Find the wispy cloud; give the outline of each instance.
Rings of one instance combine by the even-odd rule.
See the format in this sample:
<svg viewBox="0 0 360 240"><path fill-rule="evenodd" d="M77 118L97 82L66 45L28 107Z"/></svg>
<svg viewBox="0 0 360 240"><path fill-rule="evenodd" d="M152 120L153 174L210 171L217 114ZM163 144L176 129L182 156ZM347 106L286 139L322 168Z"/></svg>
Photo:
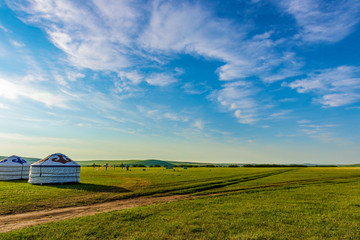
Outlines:
<svg viewBox="0 0 360 240"><path fill-rule="evenodd" d="M209 96L214 100L217 101L224 107L229 111L232 111L239 122L245 124L249 124L254 123L258 121L258 114L257 112L259 107L258 103L255 99L255 95L257 94L258 90L249 82L240 81L238 82L233 82L224 84L222 89L211 92L213 93Z"/></svg>
<svg viewBox="0 0 360 240"><path fill-rule="evenodd" d="M312 123L311 122L310 120L298 120L297 123L301 125L304 124Z"/></svg>
<svg viewBox="0 0 360 240"><path fill-rule="evenodd" d="M148 64L161 63L174 54L183 53L217 60L225 63L218 70L219 80L229 80L248 77L254 75L261 75L269 81L276 80L296 74L292 71L280 70L293 64L297 65L294 54L290 52L273 51L273 49L285 43L285 39L273 37L274 31L262 33L249 38L248 33L254 28L247 23L240 24L224 18L217 17L206 7L188 2L177 3L164 1L155 1L151 4L145 2L146 7L140 7L145 3L135 1L94 1L81 5L71 0L45 2L32 0L25 7L20 4L10 4L14 8L29 13L28 21L45 29L52 43L67 54L70 62L76 66L89 68L95 70L109 70L116 71L142 63ZM268 76L276 65L279 69L278 76ZM129 80L141 81L139 77L128 75ZM154 80L148 82L160 86L164 85Z"/></svg>
<svg viewBox="0 0 360 240"><path fill-rule="evenodd" d="M242 123L255 123L258 119L259 102L256 97L258 91L247 78L257 76L265 82L270 83L299 74L298 70L302 65L293 52L280 50L281 46L286 45L286 39L279 37L273 30L260 33L254 35L249 33L256 27L246 22L236 22L232 20L216 16L212 10L198 3L184 2L180 4L170 1L153 1L149 3L134 1L94 1L81 4L70 0L45 2L34 0L29 0L25 5L21 2L9 3L13 9L27 13L22 19L30 23L45 29L52 43L67 54L69 63L77 67L95 70L109 70L116 73L119 78L114 81L113 93L120 95L124 98L135 96L135 92L140 92L141 83L159 87L164 87L178 82L181 78L182 70L170 70L166 68L165 64L179 54L187 54L195 56L200 56L208 60L215 60L223 63L216 71L219 81L236 81L236 83L223 84L222 88L213 92L212 99L218 102L229 110ZM208 87L199 85L199 83L188 83L183 86L185 92L192 94L199 94L209 91ZM54 78L61 87L68 87L69 80L59 74L54 74ZM153 67L157 69L148 74L148 69ZM146 70L142 69L139 64L145 66Z"/></svg>
<svg viewBox="0 0 360 240"><path fill-rule="evenodd" d="M268 119L277 120L282 119L289 118L289 114L293 112L292 110L282 110L277 112L276 112L269 115L268 118Z"/></svg>
<svg viewBox="0 0 360 240"><path fill-rule="evenodd" d="M299 124L300 129L303 133L312 138L324 143L334 143L340 145L346 144L345 140L342 139L336 136L334 132L330 130L336 127L336 125L330 124L313 124L309 121L305 120L307 121L300 121Z"/></svg>
<svg viewBox="0 0 360 240"><path fill-rule="evenodd" d="M303 62L293 51L287 40L294 37L272 30L261 31L250 21L236 21L232 19L218 16L215 12L199 2L183 1L181 3L173 1L131 1L99 0L89 1L85 4L70 0L58 1L46 1L31 0L10 2L10 7L20 12L23 20L45 30L51 42L66 54L68 63L80 69L80 73L72 73L64 74L60 71L52 73L52 77L60 88L72 93L71 82L84 77L81 71L82 67L92 70L107 70L102 72L106 76L100 80L112 83L111 91L105 92L86 89L81 96L93 96L88 103L80 102L84 105L99 109L104 105L104 109L117 109L108 94L117 101L135 96L145 91L149 86L162 87L181 84L182 69L171 70L167 64L181 54L185 54L217 62L221 65L215 72L222 83L216 91L195 81L183 84L184 92L192 94L199 94L211 91L210 99L219 103L241 123L250 124L257 122L261 119L272 119L284 117L286 113L277 110L266 118L262 111L265 107L260 95L261 91L274 82L297 76L302 73ZM343 1L341 6L333 3L329 5L326 1L293 0L280 2L282 9L294 16L298 26L299 36L303 40L311 42L324 41L333 42L341 40L349 34L359 20L357 16L360 5L354 1ZM314 72L304 79L300 79L283 85L295 89L300 93L316 93L314 101L326 106L333 107L356 103L360 98L358 90L358 67L344 66L334 69L330 69ZM50 106L65 107L71 95L59 94L60 102L55 103L41 97L31 98ZM170 110L167 116L161 111L162 118L175 119ZM22 90L16 96L30 97L26 90ZM253 79L260 79L264 85L255 84ZM289 103L294 98L286 98Z"/></svg>
<svg viewBox="0 0 360 240"><path fill-rule="evenodd" d="M209 91L210 89L210 87L206 85L207 84L203 82L198 83L194 82L186 82L182 87L186 93L195 95L202 94L203 94Z"/></svg>
<svg viewBox="0 0 360 240"><path fill-rule="evenodd" d="M2 103L0 103L0 109L7 109L10 108L6 105Z"/></svg>
<svg viewBox="0 0 360 240"><path fill-rule="evenodd" d="M25 3L13 2L9 4L15 9L23 11L29 14L27 21L40 26L45 29L52 43L60 49L67 53L71 62L77 66L100 70L105 70L114 69L131 65L132 60L126 56L131 55L128 48L131 44L131 37L136 29L138 28L136 19L140 17L135 2L125 1L95 1L82 4L72 1L67 0L59 2L57 1L40 1L32 0Z"/></svg>
<svg viewBox="0 0 360 240"><path fill-rule="evenodd" d="M11 40L11 44L16 47L19 48L26 46L25 45L25 44L19 41L13 40Z"/></svg>
<svg viewBox="0 0 360 240"><path fill-rule="evenodd" d="M48 107L55 107L67 109L69 107L68 103L70 99L65 95L55 91L52 91L43 87L37 86L36 88L33 84L29 84L28 79L33 77L31 76L27 76L21 79L16 79L12 78L11 80L0 76L0 97L11 100L16 100L20 98L24 98L43 103Z"/></svg>
<svg viewBox="0 0 360 240"><path fill-rule="evenodd" d="M177 80L171 74L161 73L155 73L146 78L146 82L151 85L156 86L161 86L161 87L169 85L176 82Z"/></svg>
<svg viewBox="0 0 360 240"><path fill-rule="evenodd" d="M72 70L58 71L57 72L56 70L51 73L52 76L59 85L69 88L69 83L74 82L77 80L85 77L85 75L80 72Z"/></svg>
<svg viewBox="0 0 360 240"><path fill-rule="evenodd" d="M152 119L161 120L163 119L168 120L183 122L189 122L190 118L188 115L180 112L180 113L171 112L169 111L169 107L165 106L154 106L150 108L145 106L139 106L141 105L137 106L139 112L144 114L148 117Z"/></svg>
<svg viewBox="0 0 360 240"><path fill-rule="evenodd" d="M136 85L140 83L144 80L144 76L140 73L137 71L134 70L130 71L120 71L118 74L118 75L122 81L126 82L130 81L129 82Z"/></svg>
<svg viewBox="0 0 360 240"><path fill-rule="evenodd" d="M332 1L320 0L282 0L280 3L283 8L289 13L293 15L299 27L299 37L308 42L319 42L323 41L328 42L336 42L341 40L353 32L355 25L359 22L360 18L359 14L360 12L360 5L359 1L355 0Z"/></svg>
<svg viewBox="0 0 360 240"><path fill-rule="evenodd" d="M272 38L273 32L266 32L249 38L248 33L253 28L248 24L236 24L229 20L213 16L211 11L197 4L193 5L185 2L180 5L169 2L161 2L157 1L153 6L149 25L140 36L139 40L146 49L163 53L171 54L176 53L184 53L203 56L209 59L216 59L225 63L218 70L219 80L231 80L256 75L260 73L269 72L271 68L285 63L290 64L294 63L289 59L295 56L288 52L277 52L272 49L283 43L285 39L280 39ZM197 16L195 19L191 16Z"/></svg>
<svg viewBox="0 0 360 240"><path fill-rule="evenodd" d="M83 142L77 139L67 138L61 138L42 136L30 136L21 134L13 133L0 132L0 139L6 140L9 141L15 141L19 142L28 143L35 145L41 143L48 145L51 144L58 144L65 143L70 144L68 143L77 144Z"/></svg>
<svg viewBox="0 0 360 240"><path fill-rule="evenodd" d="M198 120L194 122L194 126L200 130L203 130L204 126L204 122L200 120Z"/></svg>
<svg viewBox="0 0 360 240"><path fill-rule="evenodd" d="M0 23L0 29L3 31L7 33L11 31L9 30L2 25ZM1 5L0 4L0 6L1 6Z"/></svg>
<svg viewBox="0 0 360 240"><path fill-rule="evenodd" d="M328 107L335 107L347 105L352 104L360 100L360 67L352 66L340 66L340 67L316 71L309 74L307 78L299 80L294 81L288 84L283 84L283 86L287 86L293 89L296 89L298 93L314 93L319 96L315 98L314 101Z"/></svg>

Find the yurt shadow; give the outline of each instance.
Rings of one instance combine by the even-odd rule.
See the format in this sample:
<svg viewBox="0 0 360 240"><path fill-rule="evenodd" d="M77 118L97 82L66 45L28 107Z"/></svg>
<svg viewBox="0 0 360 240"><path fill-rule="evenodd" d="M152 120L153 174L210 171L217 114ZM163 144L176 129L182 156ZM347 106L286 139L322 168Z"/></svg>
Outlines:
<svg viewBox="0 0 360 240"><path fill-rule="evenodd" d="M24 183L28 184L28 180L11 180L13 181L8 181L7 184L16 184L21 183L26 184Z"/></svg>
<svg viewBox="0 0 360 240"><path fill-rule="evenodd" d="M99 184L81 183L78 183L74 184L47 184L42 186L44 186L57 188L61 189L65 189L80 190L92 192L114 193L122 193L131 192L131 191L125 188L114 186L103 185Z"/></svg>

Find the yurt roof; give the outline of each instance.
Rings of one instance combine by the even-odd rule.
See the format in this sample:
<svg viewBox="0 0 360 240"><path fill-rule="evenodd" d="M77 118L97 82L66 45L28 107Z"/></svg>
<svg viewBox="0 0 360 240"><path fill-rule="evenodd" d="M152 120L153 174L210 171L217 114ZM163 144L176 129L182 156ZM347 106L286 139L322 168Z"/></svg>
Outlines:
<svg viewBox="0 0 360 240"><path fill-rule="evenodd" d="M79 167L80 165L75 162L65 155L60 153L56 153L48 156L43 159L36 162L31 165L33 167Z"/></svg>
<svg viewBox="0 0 360 240"><path fill-rule="evenodd" d="M13 155L11 156L6 158L2 160L0 160L0 166L30 166L30 163L29 163L25 160L22 158L18 156Z"/></svg>

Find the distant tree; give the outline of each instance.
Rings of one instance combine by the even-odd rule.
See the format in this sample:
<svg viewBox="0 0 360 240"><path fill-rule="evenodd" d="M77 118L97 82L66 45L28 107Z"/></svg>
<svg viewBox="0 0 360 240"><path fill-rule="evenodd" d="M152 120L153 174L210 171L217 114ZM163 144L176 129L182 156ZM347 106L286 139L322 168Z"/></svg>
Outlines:
<svg viewBox="0 0 360 240"><path fill-rule="evenodd" d="M204 165L204 167L213 168L217 167L215 166L217 165L209 164L208 165Z"/></svg>
<svg viewBox="0 0 360 240"><path fill-rule="evenodd" d="M289 164L290 165L282 164L246 164L242 166L245 167L308 167L305 165Z"/></svg>
<svg viewBox="0 0 360 240"><path fill-rule="evenodd" d="M230 165L227 167L240 167L238 165L234 164Z"/></svg>
<svg viewBox="0 0 360 240"><path fill-rule="evenodd" d="M147 167L143 164L135 164L133 165L131 166L133 167Z"/></svg>

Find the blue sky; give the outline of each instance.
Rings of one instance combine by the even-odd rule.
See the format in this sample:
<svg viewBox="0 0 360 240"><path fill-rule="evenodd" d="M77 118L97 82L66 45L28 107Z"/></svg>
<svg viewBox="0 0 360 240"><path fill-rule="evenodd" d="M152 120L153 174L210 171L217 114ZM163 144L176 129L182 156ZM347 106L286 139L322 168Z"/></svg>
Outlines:
<svg viewBox="0 0 360 240"><path fill-rule="evenodd" d="M76 160L91 159L156 159L208 162L259 163L359 163L360 149L360 2L356 0L327 1L305 0L179 1L119 1L113 0L65 1L16 0L0 2L0 155L13 155L44 157L54 152L61 152Z"/></svg>

